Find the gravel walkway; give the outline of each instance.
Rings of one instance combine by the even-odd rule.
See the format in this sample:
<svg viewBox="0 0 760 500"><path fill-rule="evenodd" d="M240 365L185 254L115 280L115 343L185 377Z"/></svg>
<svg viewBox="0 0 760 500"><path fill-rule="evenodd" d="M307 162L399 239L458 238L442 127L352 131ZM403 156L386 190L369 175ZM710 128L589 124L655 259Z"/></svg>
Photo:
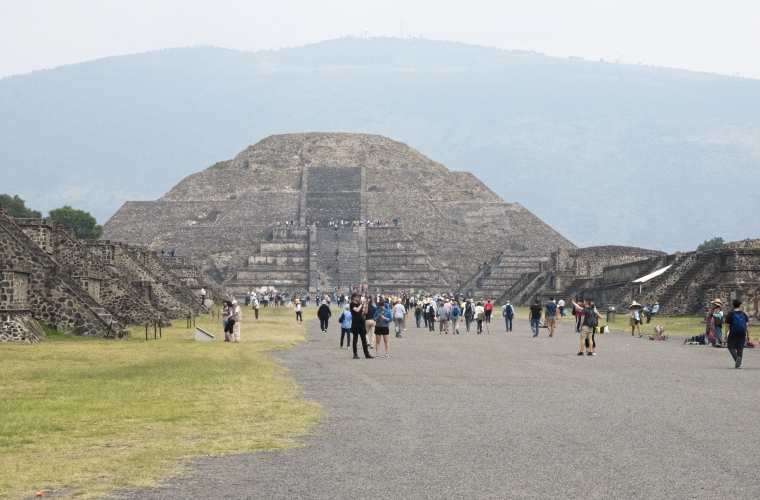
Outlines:
<svg viewBox="0 0 760 500"><path fill-rule="evenodd" d="M491 322L491 334L441 335L412 327L401 340L391 336L391 358L351 360L351 352L338 347L339 333L334 323L329 334L320 333L317 322L309 323L309 342L289 351L272 354L281 358L303 390L304 397L324 405L328 417L315 431L321 437L304 439L305 447L293 450L201 458L195 462L197 470L192 477L168 480L165 487L128 492L126 498L146 499L231 498L397 499L414 498L621 498L760 498L755 466L760 462L760 439L757 434L759 361L750 350L743 368L737 371L727 350L683 345L682 338L659 343L619 333L598 336L598 357L577 356L579 340L569 323L561 323L554 337L532 338L527 321L515 321L515 331L506 334L501 320Z"/></svg>

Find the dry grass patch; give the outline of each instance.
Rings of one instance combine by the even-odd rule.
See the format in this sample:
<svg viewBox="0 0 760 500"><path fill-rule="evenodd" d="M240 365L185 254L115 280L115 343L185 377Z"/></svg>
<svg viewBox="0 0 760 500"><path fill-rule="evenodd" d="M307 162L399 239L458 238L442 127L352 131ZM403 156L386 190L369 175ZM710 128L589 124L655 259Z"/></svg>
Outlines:
<svg viewBox="0 0 760 500"><path fill-rule="evenodd" d="M38 490L63 490L67 496L100 497L117 488L153 485L159 477L182 472L184 457L295 447L293 437L305 434L322 415L320 406L302 401L294 381L284 375L280 363L264 355L265 350L287 349L306 338L303 324L294 322L292 309L261 308L259 321L253 320L253 313L246 312L240 344L223 343L221 322L204 316L196 324L217 336L217 342L195 342L193 330L185 328L184 320L176 320L176 327L163 329L163 340L145 342L144 329L135 328L132 340L116 341L78 338L51 332L45 342L35 345L0 344L4 373L0 388L0 498L23 498Z"/></svg>

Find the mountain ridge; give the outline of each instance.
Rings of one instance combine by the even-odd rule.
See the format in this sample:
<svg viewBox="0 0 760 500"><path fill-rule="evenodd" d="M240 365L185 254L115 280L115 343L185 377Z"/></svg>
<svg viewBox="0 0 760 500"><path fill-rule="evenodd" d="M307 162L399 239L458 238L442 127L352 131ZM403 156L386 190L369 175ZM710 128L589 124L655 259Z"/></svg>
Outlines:
<svg viewBox="0 0 760 500"><path fill-rule="evenodd" d="M752 230L760 221L753 180L760 158L760 81L675 69L557 58L533 53L426 40L344 38L278 51L243 52L211 47L180 48L107 58L0 79L0 165L6 190L28 200L30 205L45 210L65 203L92 211L102 223L127 199L156 199L181 179L272 134L317 131L379 134L404 142L453 170L470 171L506 201L520 203L578 245L617 244L672 250L693 248L700 242L718 235L731 240L757 236ZM742 224L725 224L725 214L716 219L712 184L725 182L734 179L731 197L720 196L720 214L740 213Z"/></svg>

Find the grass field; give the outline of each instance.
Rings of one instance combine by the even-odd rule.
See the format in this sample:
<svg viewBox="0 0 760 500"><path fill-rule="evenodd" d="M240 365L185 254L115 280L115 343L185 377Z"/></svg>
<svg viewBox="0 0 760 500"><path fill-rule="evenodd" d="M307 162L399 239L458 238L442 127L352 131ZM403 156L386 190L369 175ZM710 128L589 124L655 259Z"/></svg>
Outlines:
<svg viewBox="0 0 760 500"><path fill-rule="evenodd" d="M306 434L323 413L319 406L301 401L295 384L276 361L264 355L265 350L287 349L306 339L303 324L294 322L292 309L261 308L260 319L255 322L252 312L245 314L240 344L223 343L220 321L205 315L196 324L217 336L216 342L195 342L193 330L185 328L185 320L176 320L174 327L163 329L163 339L145 341L144 329L136 328L131 340L109 341L65 335L49 330L47 340L37 345L0 344L3 372L0 391L0 498L26 498L38 490L56 490L64 497L100 497L120 487L153 485L159 477L183 472L184 457L295 447L293 437Z"/></svg>

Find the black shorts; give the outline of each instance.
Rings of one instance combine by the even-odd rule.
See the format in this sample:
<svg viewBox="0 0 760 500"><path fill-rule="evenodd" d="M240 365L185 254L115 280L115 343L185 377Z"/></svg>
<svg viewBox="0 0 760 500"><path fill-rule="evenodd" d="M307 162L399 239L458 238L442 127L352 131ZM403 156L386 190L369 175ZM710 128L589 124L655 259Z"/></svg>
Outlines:
<svg viewBox="0 0 760 500"><path fill-rule="evenodd" d="M375 330L375 335L389 335L389 327L376 327Z"/></svg>

